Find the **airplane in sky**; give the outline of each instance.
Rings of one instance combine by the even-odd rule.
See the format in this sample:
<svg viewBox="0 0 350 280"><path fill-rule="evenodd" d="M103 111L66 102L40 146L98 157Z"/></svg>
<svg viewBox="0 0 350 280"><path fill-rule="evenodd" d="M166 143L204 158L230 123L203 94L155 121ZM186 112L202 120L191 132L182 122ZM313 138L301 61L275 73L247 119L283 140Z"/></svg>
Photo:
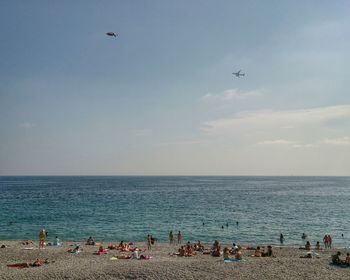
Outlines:
<svg viewBox="0 0 350 280"><path fill-rule="evenodd" d="M240 78L240 76L245 76L245 73L239 73L242 71L240 70L237 72L233 72L232 74L234 75L238 78Z"/></svg>
<svg viewBox="0 0 350 280"><path fill-rule="evenodd" d="M117 37L118 34L114 32L107 32L106 35L111 36Z"/></svg>

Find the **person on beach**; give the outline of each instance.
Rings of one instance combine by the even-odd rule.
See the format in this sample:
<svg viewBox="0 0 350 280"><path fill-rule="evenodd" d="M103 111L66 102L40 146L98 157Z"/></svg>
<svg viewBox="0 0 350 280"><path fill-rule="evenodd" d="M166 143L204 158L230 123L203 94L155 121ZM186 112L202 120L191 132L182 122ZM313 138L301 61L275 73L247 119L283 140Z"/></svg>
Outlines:
<svg viewBox="0 0 350 280"><path fill-rule="evenodd" d="M307 241L305 245L305 250L310 251L311 249L311 245L309 241Z"/></svg>
<svg viewBox="0 0 350 280"><path fill-rule="evenodd" d="M262 257L262 254L261 249L258 245L257 247L254 254L255 257Z"/></svg>
<svg viewBox="0 0 350 280"><path fill-rule="evenodd" d="M331 250L332 247L332 239L331 235L328 235L328 245Z"/></svg>
<svg viewBox="0 0 350 280"><path fill-rule="evenodd" d="M155 245L156 239L157 238L154 238L151 234L150 238L151 240L151 244L154 245Z"/></svg>
<svg viewBox="0 0 350 280"><path fill-rule="evenodd" d="M229 251L228 247L225 247L223 251L223 256L224 260L230 259L229 255Z"/></svg>
<svg viewBox="0 0 350 280"><path fill-rule="evenodd" d="M80 247L78 244L75 248L71 249L71 248L66 251L70 253L75 253L76 254L80 253Z"/></svg>
<svg viewBox="0 0 350 280"><path fill-rule="evenodd" d="M230 251L231 254L235 255L238 248L238 246L234 243L233 242L232 249Z"/></svg>
<svg viewBox="0 0 350 280"><path fill-rule="evenodd" d="M39 249L44 248L46 238L46 234L45 229L42 229L39 233Z"/></svg>
<svg viewBox="0 0 350 280"><path fill-rule="evenodd" d="M139 259L140 258L139 255L139 251L137 247L136 247L134 251L133 251L131 255L131 259Z"/></svg>
<svg viewBox="0 0 350 280"><path fill-rule="evenodd" d="M280 235L279 241L280 239L280 244L283 244L284 242L284 237L282 233Z"/></svg>
<svg viewBox="0 0 350 280"><path fill-rule="evenodd" d="M54 242L53 241L53 246L60 246L63 244L61 244L59 239L58 236L56 236Z"/></svg>
<svg viewBox="0 0 350 280"><path fill-rule="evenodd" d="M183 243L182 242L182 234L180 230L177 235L178 243L179 244Z"/></svg>
<svg viewBox="0 0 350 280"><path fill-rule="evenodd" d="M268 250L265 254L265 252L262 253L262 257L273 257L273 255L272 246L270 245L266 248L268 248Z"/></svg>
<svg viewBox="0 0 350 280"><path fill-rule="evenodd" d="M151 239L151 235L148 235L147 238L147 246L148 250L151 250L151 244L152 246Z"/></svg>
<svg viewBox="0 0 350 280"><path fill-rule="evenodd" d="M221 252L221 247L219 242L216 240L215 240L211 250L211 255L215 257L220 257L221 253L220 250Z"/></svg>
<svg viewBox="0 0 350 280"><path fill-rule="evenodd" d="M340 265L344 263L340 258L341 252L339 251L334 255L332 255L332 264L336 265Z"/></svg>
<svg viewBox="0 0 350 280"><path fill-rule="evenodd" d="M191 241L188 241L186 246L185 249L185 256L189 257L197 255L196 254L196 253L191 243L189 242Z"/></svg>
<svg viewBox="0 0 350 280"><path fill-rule="evenodd" d="M345 262L349 267L350 263L350 253L347 253L346 260L345 258Z"/></svg>
<svg viewBox="0 0 350 280"><path fill-rule="evenodd" d="M238 260L242 260L242 251L240 250L242 250L241 246L238 246L238 248L235 255L235 259Z"/></svg>
<svg viewBox="0 0 350 280"><path fill-rule="evenodd" d="M318 240L315 246L316 251L317 250L321 250L320 243Z"/></svg>
<svg viewBox="0 0 350 280"><path fill-rule="evenodd" d="M178 251L178 256L183 257L185 256L185 250L184 246L181 246Z"/></svg>
<svg viewBox="0 0 350 280"><path fill-rule="evenodd" d="M174 243L174 238L173 233L174 232L170 231L169 236L169 241L170 245Z"/></svg>
<svg viewBox="0 0 350 280"><path fill-rule="evenodd" d="M323 241L325 249L327 249L328 245L328 238L326 234L323 239Z"/></svg>
<svg viewBox="0 0 350 280"><path fill-rule="evenodd" d="M226 260L232 260L234 259L230 258L230 251L228 247L225 247L223 251L223 259Z"/></svg>
<svg viewBox="0 0 350 280"><path fill-rule="evenodd" d="M119 245L116 247L121 250L124 249L125 245L124 246L124 241L122 241L124 240L120 241Z"/></svg>
<svg viewBox="0 0 350 280"><path fill-rule="evenodd" d="M198 240L198 242L194 245L194 249L197 251L202 251L200 252L204 251L204 246L202 245L200 240Z"/></svg>
<svg viewBox="0 0 350 280"><path fill-rule="evenodd" d="M24 263L20 263L12 264L7 265L7 267L15 268L19 268L19 269L23 268L36 267L42 266L43 264L47 264L51 262L48 259L44 260L38 258L32 263L27 263L29 262Z"/></svg>
<svg viewBox="0 0 350 280"><path fill-rule="evenodd" d="M94 239L90 236L86 242L85 245L95 245L95 243Z"/></svg>

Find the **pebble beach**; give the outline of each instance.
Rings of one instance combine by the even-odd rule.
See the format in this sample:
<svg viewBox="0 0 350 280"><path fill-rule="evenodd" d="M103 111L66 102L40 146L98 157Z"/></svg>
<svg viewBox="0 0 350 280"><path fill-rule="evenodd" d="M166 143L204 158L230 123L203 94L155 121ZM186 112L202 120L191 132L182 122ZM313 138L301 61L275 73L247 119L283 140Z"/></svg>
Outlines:
<svg viewBox="0 0 350 280"><path fill-rule="evenodd" d="M287 247L273 247L275 257L256 258L251 256L255 251L243 249L243 261L225 264L222 257L214 257L198 252L196 256L190 257L182 257L171 255L176 252L180 246L163 243L157 244L150 250L146 250L147 246L145 243L138 243L134 245L143 250L143 254L152 256L150 260L117 259L111 260L112 256L130 255L130 253L123 253L112 249L105 255L93 255L98 250L98 246L87 246L80 242L82 250L78 255L66 252L78 242L64 242L63 247L52 247L48 246L39 250L36 243L32 246L24 245L19 241L1 241L7 248L0 248L0 279L12 280L37 279L124 279L319 279L350 279L350 267L338 267L330 264L330 257L339 249L330 249L318 251L319 257L310 259L299 258L306 252L297 248ZM19 269L7 267L8 264L28 262L34 262L37 258L48 259L49 263L39 267L31 267ZM346 254L346 250L341 250L343 259ZM210 248L210 244L205 244L206 248ZM103 244L106 248L110 243Z"/></svg>

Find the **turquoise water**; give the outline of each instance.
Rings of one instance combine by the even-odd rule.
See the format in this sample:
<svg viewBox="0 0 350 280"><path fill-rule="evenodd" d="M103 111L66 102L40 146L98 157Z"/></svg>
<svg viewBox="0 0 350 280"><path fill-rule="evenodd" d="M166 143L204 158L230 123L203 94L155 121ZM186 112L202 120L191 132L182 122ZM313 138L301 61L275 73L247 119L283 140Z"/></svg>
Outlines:
<svg viewBox="0 0 350 280"><path fill-rule="evenodd" d="M148 233L152 234L161 241L166 241L169 230L182 231L185 240L211 242L216 239L225 242L237 242L243 244L257 244L278 243L279 233L283 233L285 237L285 244L296 245L303 243L300 236L303 232L307 233L311 242L322 241L323 235L327 233L332 235L335 243L341 246L349 242L350 222L349 207L350 203L350 177L80 177L0 177L0 239L37 239L39 230L45 226L51 238L57 235L64 240L81 240L91 236L104 241L119 240L144 241Z"/></svg>

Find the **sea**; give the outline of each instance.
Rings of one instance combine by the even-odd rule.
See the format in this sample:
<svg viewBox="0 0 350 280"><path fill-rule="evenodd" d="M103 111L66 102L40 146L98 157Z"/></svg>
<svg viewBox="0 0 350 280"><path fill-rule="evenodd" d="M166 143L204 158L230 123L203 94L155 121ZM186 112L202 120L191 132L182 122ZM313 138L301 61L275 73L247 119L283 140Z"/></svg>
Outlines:
<svg viewBox="0 0 350 280"><path fill-rule="evenodd" d="M48 232L48 239L54 239L56 235L62 240L81 241L91 236L100 241L106 242L123 240L132 242L145 241L149 233L160 242L167 242L169 232L173 231L175 238L178 231L182 232L184 241L212 243L215 239L227 244L235 243L249 245L279 244L279 237L282 232L285 238L284 245L293 246L301 246L308 240L313 243L322 242L324 234L332 234L333 244L338 247L350 247L350 177L220 177L178 176L174 177L162 176L63 176L53 177L19 176L11 177L0 177L0 240L37 240L39 232L44 227ZM301 237L304 232L308 236L305 241Z"/></svg>

